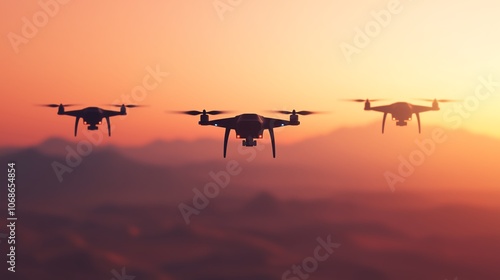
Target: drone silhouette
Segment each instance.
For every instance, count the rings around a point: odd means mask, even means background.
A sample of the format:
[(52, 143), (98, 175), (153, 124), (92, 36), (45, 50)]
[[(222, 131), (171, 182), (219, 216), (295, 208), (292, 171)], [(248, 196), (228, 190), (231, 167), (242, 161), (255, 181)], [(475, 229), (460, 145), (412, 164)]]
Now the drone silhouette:
[(102, 109), (97, 107), (89, 107), (78, 110), (69, 111), (65, 111), (65, 107), (76, 106), (73, 104), (45, 104), (40, 106), (55, 108), (58, 108), (58, 115), (66, 115), (76, 117), (75, 123), (74, 134), (75, 138), (77, 135), (78, 124), (80, 119), (82, 117), (84, 125), (88, 125), (88, 130), (98, 130), (98, 125), (102, 124), (102, 118), (106, 119), (108, 131), (108, 135), (111, 136), (111, 132), (110, 117), (121, 115), (127, 115), (126, 108), (131, 108), (142, 107), (139, 105), (115, 105), (113, 104), (109, 106), (119, 107), (121, 111), (115, 111)]
[(387, 114), (391, 114), (393, 121), (396, 121), (396, 126), (407, 126), (407, 121), (412, 121), (412, 115), (415, 114), (418, 122), (418, 128), (420, 134), (421, 132), (421, 128), (420, 113), (431, 111), (436, 111), (440, 110), (438, 102), (455, 102), (455, 100), (439, 99), (441, 100), (433, 99), (421, 99), (421, 100), (433, 102), (431, 107), (425, 106), (415, 105), (410, 103), (404, 102), (398, 102), (388, 105), (371, 107), (370, 102), (380, 101), (379, 99), (373, 100), (353, 99), (346, 101), (359, 102), (364, 102), (365, 104), (364, 110), (368, 111), (369, 110), (376, 111), (384, 113), (383, 117), (382, 126), (382, 133), (384, 133), (385, 125)]
[(217, 115), (227, 113), (226, 111), (194, 111), (182, 111), (177, 113), (185, 114), (195, 116), (200, 115), (199, 125), (206, 126), (210, 125), (213, 126), (225, 128), (223, 152), (224, 159), (226, 156), (227, 146), (230, 132), (233, 128), (236, 132), (236, 139), (242, 139), (242, 145), (246, 147), (252, 147), (257, 145), (257, 141), (254, 139), (262, 139), (264, 130), (269, 130), (271, 140), (273, 157), (274, 159), (276, 156), (275, 141), (274, 132), (274, 128), (288, 126), (288, 125), (297, 126), (300, 124), (299, 119), (299, 115), (309, 115), (314, 114), (317, 112), (307, 111), (273, 111), (273, 112), (290, 115), (290, 120), (275, 119), (266, 117), (252, 113), (247, 113), (235, 116), (236, 117), (214, 120), (209, 120), (209, 115)]

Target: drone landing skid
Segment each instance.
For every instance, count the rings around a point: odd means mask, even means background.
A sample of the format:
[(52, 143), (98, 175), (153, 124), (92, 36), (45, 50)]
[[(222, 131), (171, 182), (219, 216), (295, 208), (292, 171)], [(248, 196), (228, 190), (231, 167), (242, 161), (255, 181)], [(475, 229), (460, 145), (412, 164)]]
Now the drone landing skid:
[(223, 153), (223, 157), (226, 158), (226, 154), (228, 141), (230, 133), (231, 128), (226, 128), (225, 131), (224, 140)]
[(75, 123), (74, 135), (76, 138), (77, 134), (78, 124), (80, 119), (79, 115), (78, 117), (77, 115)]

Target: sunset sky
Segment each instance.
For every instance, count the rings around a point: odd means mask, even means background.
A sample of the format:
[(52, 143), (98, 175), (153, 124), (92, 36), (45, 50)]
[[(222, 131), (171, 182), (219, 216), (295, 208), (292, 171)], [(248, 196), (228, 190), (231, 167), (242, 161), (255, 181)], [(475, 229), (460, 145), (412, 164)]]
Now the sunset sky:
[[(313, 279), (437, 279), (499, 279), (500, 239), (499, 175), (500, 142), (500, 3), (492, 0), (362, 0), (352, 1), (330, 0), (120, 0), (92, 1), (52, 0), (18, 1), (0, 1), (0, 90), (1, 94), (0, 161), (14, 163), (17, 171), (7, 171), (17, 187), (0, 188), (0, 196), (11, 211), (11, 193), (15, 193), (22, 222), (17, 225), (19, 279), (109, 279), (125, 269), (138, 279), (299, 279), (283, 277), (294, 264), (305, 264), (317, 247), (318, 236), (343, 245), (316, 266)], [(233, 131), (223, 159), (223, 128), (198, 126), (199, 117), (172, 113), (179, 110), (231, 110), (210, 120), (248, 113), (289, 120), (273, 110), (311, 110), (325, 113), (300, 117), (301, 125), (276, 129), (276, 159), (266, 130), (257, 147), (243, 147)], [(109, 105), (133, 104), (145, 107), (128, 109), (128, 115), (112, 117), (113, 133), (108, 137), (105, 123), (98, 128), (105, 135), (96, 148), (86, 141), (87, 127), (81, 122), (74, 138), (74, 117), (57, 115), (57, 109), (40, 104), (79, 104), (66, 110), (94, 107), (119, 111)], [(421, 114), (422, 131), (419, 135), (416, 120), (401, 128), (388, 118), (385, 135), (380, 132), (383, 113), (363, 110), (364, 105), (346, 99), (382, 99), (371, 106), (405, 102), (431, 107), (430, 99), (451, 99), (457, 102), (440, 104), (441, 110)], [(2, 252), (4, 266), (9, 255)], [(1, 211), (4, 222), (9, 211)], [(6, 238), (8, 226), (0, 234)]]
[[(441, 98), (467, 100), (470, 116), (463, 117), (451, 110), (464, 104), (441, 104), (441, 111), (422, 114), (422, 125), (437, 125), (448, 128), (461, 128), (500, 139), (500, 88), (482, 101), (473, 96), (482, 78), (500, 82), (500, 47), (498, 2), (490, 0), (468, 1), (399, 1), (361, 0), (352, 2), (340, 1), (244, 1), (213, 0), (195, 1), (69, 1), (44, 0), (40, 1), (3, 1), (0, 6), (2, 12), (0, 32), (4, 36), (0, 44), (1, 62), (2, 121), (0, 127), (3, 134), (0, 145), (32, 145), (52, 136), (73, 139), (74, 118), (56, 115), (57, 109), (34, 106), (46, 103), (74, 103), (83, 105), (74, 109), (122, 102), (122, 96), (128, 97), (133, 104), (149, 105), (149, 108), (131, 109), (126, 119), (113, 118), (117, 130), (107, 142), (122, 145), (139, 145), (159, 139), (222, 138), (223, 130), (197, 126), (198, 118), (164, 113), (171, 110), (231, 110), (236, 113), (255, 112), (271, 117), (289, 118), (265, 111), (287, 109), (329, 111), (329, 114), (301, 118), (302, 126), (281, 131), (280, 141), (290, 142), (325, 134), (337, 128), (381, 121), (382, 115), (375, 112), (363, 112), (363, 104), (338, 101), (345, 98), (383, 98), (388, 100), (374, 105), (400, 101), (431, 105), (416, 98)], [(150, 74), (147, 69), (158, 69), (164, 74), (155, 87), (138, 99), (136, 90)], [(348, 57), (342, 50), (347, 44), (358, 50)], [(372, 34), (361, 46), (359, 30)], [(406, 129), (416, 129), (416, 123), (412, 121)], [(85, 128), (82, 124), (79, 129), (79, 138)], [(455, 119), (446, 118), (446, 112)]]

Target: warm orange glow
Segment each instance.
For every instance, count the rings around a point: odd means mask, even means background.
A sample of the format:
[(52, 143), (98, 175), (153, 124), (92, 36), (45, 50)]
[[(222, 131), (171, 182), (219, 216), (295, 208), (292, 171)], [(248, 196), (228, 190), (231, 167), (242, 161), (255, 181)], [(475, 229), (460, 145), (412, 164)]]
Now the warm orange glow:
[[(228, 109), (238, 113), (251, 112), (287, 120), (288, 116), (269, 113), (265, 110), (315, 110), (333, 112), (329, 114), (300, 117), (301, 126), (276, 129), (287, 135), (280, 141), (291, 142), (327, 133), (337, 128), (381, 121), (380, 113), (363, 111), (363, 105), (338, 101), (345, 98), (386, 98), (387, 101), (374, 102), (372, 106), (399, 101), (405, 101), (431, 106), (413, 98), (444, 98), (466, 100), (464, 104), (440, 104), (441, 111), (422, 114), (423, 125), (437, 125), (448, 128), (456, 126), (479, 133), (500, 137), (500, 93), (500, 89), (481, 100), (474, 97), (482, 77), (500, 81), (500, 39), (496, 35), (500, 20), (495, 14), (496, 4), (453, 3), (449, 2), (432, 3), (401, 1), (400, 12), (392, 15), (390, 23), (385, 27), (347, 60), (341, 48), (342, 43), (355, 46), (357, 32), (374, 20), (372, 13), (386, 8), (389, 1), (364, 1), (353, 3), (321, 0), (313, 3), (272, 1), (256, 3), (245, 3), (226, 13), (223, 21), (210, 3), (192, 3), (180, 1), (125, 2), (121, 1), (89, 2), (68, 1), (46, 22), (37, 22), (36, 30), (29, 30), (23, 18), (33, 22), (33, 15), (42, 9), (37, 2), (2, 2), (0, 8), (7, 12), (1, 20), (0, 31), (7, 36), (0, 48), (3, 54), (0, 89), (3, 95), (2, 114), (13, 120), (0, 124), (8, 137), (3, 137), (1, 144), (30, 145), (52, 136), (71, 139), (74, 121), (69, 117), (56, 115), (57, 109), (35, 107), (34, 104), (67, 102), (113, 109), (103, 105), (129, 103), (151, 105), (147, 108), (128, 109), (126, 117), (111, 118), (116, 131), (106, 142), (124, 145), (142, 144), (158, 139), (194, 139), (202, 137), (220, 138), (222, 133), (219, 129), (198, 127), (197, 118), (165, 113), (172, 110)], [(458, 106), (469, 108), (463, 115)], [(468, 21), (457, 15), (467, 15)], [(35, 119), (44, 125), (34, 125)]]
[[(5, 226), (0, 231), (9, 234), (8, 265), (18, 259), (17, 279), (75, 279), (158, 279), (498, 279), (500, 243), (500, 173), (500, 22), (498, 1), (326, 0), (213, 0), (81, 1), (59, 0), (13, 1), (0, 1), (1, 65), (0, 69), (1, 119), (0, 155), (9, 165), (1, 196)], [(212, 122), (246, 113), (258, 114), (278, 121), (242, 116), (246, 126), (227, 135), (224, 121)], [(83, 116), (75, 133), (75, 117), (61, 114), (93, 106), (88, 112), (115, 111), (102, 118)], [(398, 104), (397, 114), (375, 107), (404, 101), (416, 105)], [(255, 122), (282, 126), (260, 131)], [(20, 207), (22, 216), (16, 227), (12, 215)], [(216, 10), (214, 3), (226, 4), (226, 11)], [(7, 242), (6, 234), (0, 234), (0, 241)], [(322, 112), (310, 116), (307, 111)]]

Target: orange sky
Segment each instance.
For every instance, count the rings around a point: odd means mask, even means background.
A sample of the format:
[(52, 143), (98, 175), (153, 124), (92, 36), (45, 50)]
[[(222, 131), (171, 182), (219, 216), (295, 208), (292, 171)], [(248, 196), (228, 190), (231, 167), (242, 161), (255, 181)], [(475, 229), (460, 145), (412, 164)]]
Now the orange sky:
[[(113, 118), (117, 131), (107, 141), (118, 144), (141, 144), (157, 139), (193, 139), (201, 137), (222, 137), (223, 130), (197, 126), (198, 117), (165, 114), (165, 110), (210, 109), (228, 109), (238, 113), (252, 112), (265, 114), (266, 110), (289, 109), (331, 111), (331, 114), (301, 118), (302, 126), (281, 131), (280, 142), (294, 141), (326, 133), (336, 128), (381, 121), (381, 115), (374, 112), (364, 112), (362, 104), (339, 102), (341, 98), (386, 98), (390, 101), (412, 101), (416, 98), (452, 98), (473, 101), (475, 89), (481, 85), (479, 78), (491, 75), (492, 79), (500, 81), (500, 46), (498, 4), (493, 1), (393, 1), (365, 0), (348, 3), (344, 1), (243, 1), (224, 12), (216, 12), (214, 2), (221, 6), (232, 1), (72, 1), (54, 6), (55, 0), (45, 0), (40, 3), (49, 3), (50, 16), (37, 1), (5, 1), (0, 4), (2, 13), (0, 31), (4, 37), (0, 44), (2, 63), (0, 89), (3, 97), (0, 129), (4, 132), (0, 145), (30, 145), (52, 136), (72, 139), (74, 118), (56, 115), (56, 110), (33, 106), (42, 103), (76, 103), (88, 106), (107, 104), (121, 99), (121, 95), (131, 97), (132, 103), (151, 105), (147, 108), (130, 110), (127, 119)], [(500, 86), (497, 92), (469, 107), (470, 117), (459, 117), (460, 125), (454, 126), (500, 138)], [(140, 100), (133, 98), (134, 88), (141, 85), (148, 74), (147, 67), (170, 73)], [(436, 124), (450, 129), (454, 123), (444, 117), (445, 111), (454, 109), (454, 104), (442, 104), (442, 112), (431, 112), (421, 116), (424, 124)], [(373, 27), (374, 16), (392, 13), (384, 26), (378, 23), (365, 45), (356, 45), (357, 28)], [(341, 48), (346, 43), (359, 49), (348, 61)], [(26, 20), (39, 26), (35, 31), (26, 28)], [(24, 41), (15, 45), (13, 37)], [(411, 123), (407, 129), (415, 129), (416, 123)]]

